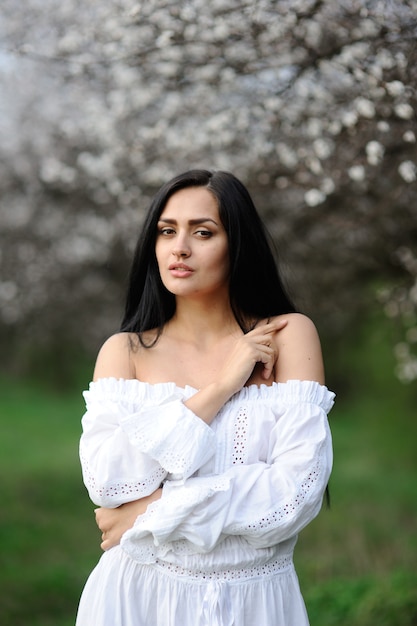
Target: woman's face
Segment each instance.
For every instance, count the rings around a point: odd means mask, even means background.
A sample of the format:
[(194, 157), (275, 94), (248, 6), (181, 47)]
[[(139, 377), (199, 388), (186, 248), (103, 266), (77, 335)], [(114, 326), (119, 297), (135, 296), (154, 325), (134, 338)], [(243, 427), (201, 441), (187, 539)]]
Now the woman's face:
[(228, 293), (229, 260), (227, 235), (220, 218), (216, 198), (204, 187), (190, 187), (174, 193), (169, 199), (159, 219), (156, 243), (156, 256), (162, 282), (169, 291), (177, 296), (204, 297), (208, 295), (219, 296), (222, 292)]

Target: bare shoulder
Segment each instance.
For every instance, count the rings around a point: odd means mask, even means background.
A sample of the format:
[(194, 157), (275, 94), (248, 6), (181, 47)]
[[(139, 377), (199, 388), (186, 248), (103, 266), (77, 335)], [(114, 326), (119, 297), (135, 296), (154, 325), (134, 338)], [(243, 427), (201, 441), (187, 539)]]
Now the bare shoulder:
[(304, 340), (309, 339), (316, 341), (319, 341), (318, 333), (314, 323), (310, 318), (303, 314), (299, 313), (291, 313), (278, 316), (274, 319), (281, 320), (287, 320), (287, 324), (281, 333), (277, 335), (278, 340), (283, 341), (287, 341), (290, 339), (296, 340), (298, 337)]
[(300, 380), (312, 380), (324, 384), (324, 371), (321, 346), (317, 330), (312, 320), (303, 314), (293, 313), (281, 316), (277, 319), (284, 319), (288, 322), (286, 326), (276, 334), (276, 345), (278, 352), (278, 358), (276, 370), (276, 382), (284, 382), (291, 379)]
[(136, 337), (130, 333), (117, 333), (106, 340), (99, 352), (96, 362), (93, 379), (94, 380), (111, 377), (128, 379), (135, 378), (135, 371), (134, 362), (132, 358), (132, 351), (134, 350)]

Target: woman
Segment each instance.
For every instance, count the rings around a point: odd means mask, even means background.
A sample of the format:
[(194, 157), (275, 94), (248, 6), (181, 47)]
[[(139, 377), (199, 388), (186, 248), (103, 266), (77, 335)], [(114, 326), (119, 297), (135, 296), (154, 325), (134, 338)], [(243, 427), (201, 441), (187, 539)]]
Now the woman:
[(335, 396), (325, 388), (319, 339), (312, 321), (296, 312), (283, 287), (261, 222), (246, 188), (230, 173), (193, 170), (177, 177), (162, 187), (152, 202), (134, 257), (122, 332), (111, 337), (100, 350), (90, 391), (85, 392), (86, 405), (80, 449), (84, 480), (92, 500), (101, 507), (96, 513), (104, 554), (86, 584), (78, 611), (77, 626), (306, 626), (308, 621), (292, 560), (297, 533), (318, 514), (331, 470), (332, 452), (327, 417)]

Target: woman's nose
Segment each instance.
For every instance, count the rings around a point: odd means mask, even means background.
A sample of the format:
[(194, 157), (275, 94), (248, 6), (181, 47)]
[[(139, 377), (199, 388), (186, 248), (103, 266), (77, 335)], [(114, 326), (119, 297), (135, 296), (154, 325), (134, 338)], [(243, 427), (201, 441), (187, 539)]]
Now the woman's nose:
[(177, 237), (172, 250), (172, 254), (178, 257), (186, 257), (190, 256), (191, 252), (189, 244), (186, 237)]

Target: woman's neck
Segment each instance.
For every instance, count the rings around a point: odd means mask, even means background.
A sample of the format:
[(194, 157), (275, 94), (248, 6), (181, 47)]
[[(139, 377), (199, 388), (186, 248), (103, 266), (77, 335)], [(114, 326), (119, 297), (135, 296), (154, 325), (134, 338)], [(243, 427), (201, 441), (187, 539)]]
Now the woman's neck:
[(197, 302), (183, 302), (180, 298), (177, 302), (176, 311), (172, 319), (165, 325), (163, 333), (167, 335), (175, 335), (176, 337), (189, 343), (195, 343), (200, 346), (223, 338), (235, 334), (240, 334), (241, 330), (237, 322), (229, 303), (211, 301), (207, 303)]

